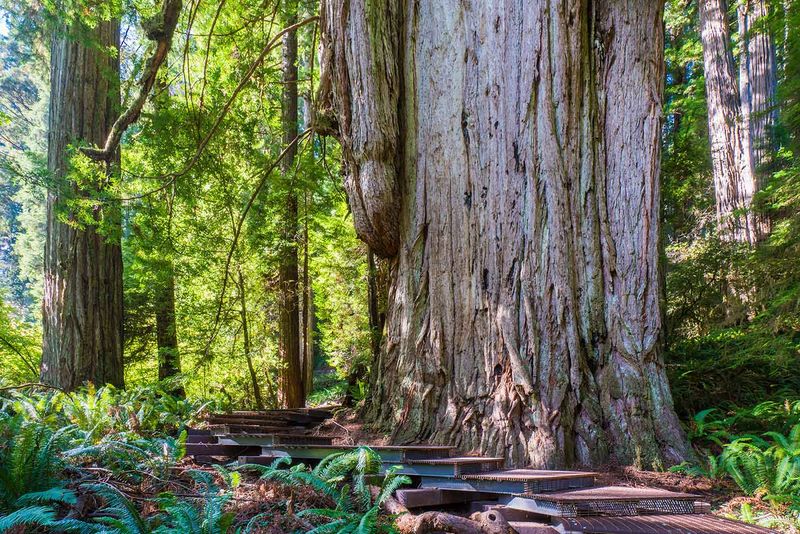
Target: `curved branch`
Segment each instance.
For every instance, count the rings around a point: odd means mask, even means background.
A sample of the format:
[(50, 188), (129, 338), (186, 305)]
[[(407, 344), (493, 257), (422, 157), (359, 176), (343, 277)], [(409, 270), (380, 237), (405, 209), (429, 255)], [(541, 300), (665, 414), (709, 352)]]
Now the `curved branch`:
[(117, 149), (123, 135), (127, 128), (137, 121), (146, 102), (148, 96), (156, 80), (159, 69), (169, 53), (182, 6), (182, 0), (164, 0), (160, 14), (154, 19), (145, 24), (148, 39), (156, 41), (156, 47), (152, 55), (147, 61), (144, 72), (140, 80), (139, 94), (131, 105), (114, 123), (103, 147), (85, 147), (81, 149), (84, 154), (95, 161), (110, 161)]
[(3, 342), (7, 346), (20, 357), (23, 362), (27, 365), (34, 375), (38, 374), (38, 371), (28, 358), (30, 355), (29, 353), (27, 358), (17, 347), (4, 337), (0, 335), (0, 342)]

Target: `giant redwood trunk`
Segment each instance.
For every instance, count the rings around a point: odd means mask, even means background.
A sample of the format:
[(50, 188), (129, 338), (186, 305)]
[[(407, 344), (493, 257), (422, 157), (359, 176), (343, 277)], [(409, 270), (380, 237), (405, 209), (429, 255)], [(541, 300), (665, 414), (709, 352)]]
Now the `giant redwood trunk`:
[(723, 239), (742, 242), (755, 243), (760, 237), (760, 223), (751, 208), (756, 186), (755, 168), (748, 124), (743, 109), (731, 46), (726, 0), (698, 0), (699, 7), (708, 112), (708, 120), (717, 217), (720, 235)]
[(53, 184), (47, 197), (47, 231), (44, 261), (43, 334), (42, 381), (69, 390), (89, 381), (99, 385), (108, 383), (123, 386), (122, 337), (122, 264), (119, 227), (119, 206), (112, 202), (94, 205), (91, 209), (92, 224), (79, 222), (86, 214), (78, 214), (68, 199), (89, 199), (89, 190), (103, 189), (105, 178), (118, 164), (119, 154), (89, 183), (77, 183), (70, 177), (69, 146), (81, 144), (104, 145), (109, 131), (119, 111), (119, 64), (116, 54), (109, 54), (109, 49), (119, 49), (119, 25), (117, 21), (102, 22), (77, 38), (69, 37), (65, 28), (54, 33), (51, 49), (51, 98), (49, 114), (48, 167)]
[(374, 366), (369, 415), (403, 441), (425, 439), (506, 456), (515, 465), (557, 466), (598, 464), (610, 460), (647, 465), (674, 463), (687, 456), (687, 447), (674, 411), (661, 354), (662, 325), (659, 297), (659, 170), (663, 67), (662, 2), (554, 0), (428, 0), (406, 1), (327, 0), (323, 8), (326, 68), (348, 171), (346, 186), (358, 234), (378, 254), (392, 258), (385, 337), (379, 359)]

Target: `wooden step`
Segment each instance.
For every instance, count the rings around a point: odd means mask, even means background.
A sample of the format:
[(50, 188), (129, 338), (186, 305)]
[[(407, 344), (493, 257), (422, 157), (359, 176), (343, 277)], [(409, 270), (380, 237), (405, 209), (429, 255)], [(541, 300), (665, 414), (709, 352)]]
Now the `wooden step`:
[(759, 534), (778, 533), (776, 531), (707, 514), (694, 514), (692, 515), (655, 515), (631, 517), (592, 517), (570, 518), (555, 518), (553, 522), (559, 532), (567, 534), (583, 534), (587, 533), (596, 534), (644, 534), (648, 533), (673, 534)]
[(289, 423), (294, 425), (313, 426), (318, 424), (328, 418), (304, 414), (284, 413), (274, 413), (276, 414), (254, 415), (216, 414), (211, 414), (208, 418), (208, 422), (214, 424), (264, 424), (271, 425), (285, 423)]
[(440, 476), (459, 477), (463, 474), (486, 472), (496, 470), (502, 466), (504, 459), (497, 457), (449, 457), (445, 458), (436, 458), (408, 459), (396, 472), (400, 474), (423, 476)]
[(198, 443), (186, 444), (186, 454), (198, 456), (226, 456), (237, 457), (241, 455), (254, 455), (260, 453), (260, 447), (254, 446), (246, 446), (231, 444), (218, 444)]
[(275, 410), (253, 411), (235, 411), (223, 413), (219, 415), (233, 415), (239, 417), (252, 417), (256, 418), (261, 417), (277, 415), (302, 415), (312, 417), (319, 419), (326, 419), (332, 416), (332, 410), (321, 408), (300, 408), (296, 409), (285, 409)]
[[(408, 461), (414, 459), (436, 458), (449, 457), (456, 447), (444, 446), (412, 445), (408, 446), (389, 446), (370, 446), (370, 448), (380, 455), (383, 462), (387, 464), (404, 464)], [(273, 450), (282, 451), (297, 459), (310, 460), (318, 460), (335, 453), (353, 450), (357, 447), (352, 446), (281, 443), (274, 445), (264, 445), (263, 449), (266, 454)]]
[(467, 503), (478, 500), (483, 500), (491, 497), (491, 495), (478, 492), (464, 491), (455, 491), (432, 488), (430, 489), (400, 489), (395, 492), (395, 497), (401, 504), (410, 509), (423, 507), (438, 506)]
[(186, 439), (187, 444), (199, 443), (203, 443), (212, 444), (217, 443), (218, 438), (212, 435), (194, 434), (187, 434)]
[(510, 469), (464, 474), (455, 479), (448, 479), (444, 477), (422, 476), (420, 487), (439, 487), (445, 489), (455, 489), (479, 491), (510, 495), (521, 495), (593, 487), (596, 473), (576, 471), (562, 471), (523, 469)]
[(243, 424), (214, 424), (207, 427), (214, 436), (233, 434), (254, 434), (277, 433), (292, 433), (303, 434), (309, 430), (302, 426), (273, 425), (275, 426)]
[(222, 436), (219, 436), (219, 443), (243, 445), (251, 445), (261, 447), (270, 447), (278, 445), (303, 445), (307, 446), (322, 445), (331, 445), (335, 436), (316, 435), (308, 434), (278, 433), (255, 433), (249, 434), (235, 433)]
[(548, 516), (571, 517), (600, 515), (609, 516), (631, 516), (649, 514), (695, 514), (696, 495), (651, 488), (638, 488), (622, 486), (605, 486), (566, 491), (527, 495), (515, 498), (508, 502), (506, 506)]

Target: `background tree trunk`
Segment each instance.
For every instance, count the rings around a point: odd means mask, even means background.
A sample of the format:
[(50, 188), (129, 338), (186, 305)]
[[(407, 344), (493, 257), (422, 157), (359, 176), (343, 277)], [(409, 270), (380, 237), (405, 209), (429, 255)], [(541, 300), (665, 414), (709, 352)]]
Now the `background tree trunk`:
[[(166, 231), (163, 235), (159, 235), (157, 245), (161, 248), (153, 274), (156, 280), (154, 307), (155, 311), (159, 381), (179, 375), (181, 371), (180, 356), (178, 343), (175, 307), (175, 270), (173, 254), (172, 230), (173, 210), (175, 198), (175, 183), (172, 186), (166, 189), (159, 201), (166, 207), (165, 221)], [(156, 85), (158, 90), (152, 99), (154, 107), (158, 112), (169, 99), (169, 87), (163, 75), (157, 78)], [(176, 384), (172, 393), (181, 397), (185, 396), (185, 388)], [(152, 202), (148, 197), (145, 202)]]
[(314, 342), (312, 324), (312, 319), (314, 312), (312, 290), (309, 269), (309, 215), (308, 211), (309, 199), (308, 191), (304, 191), (303, 244), (303, 289), (302, 312), (302, 357), (303, 379), (304, 398), (308, 398), (313, 390), (313, 381), (315, 364), (314, 351)]
[[(769, 163), (777, 145), (774, 132), (777, 117), (776, 94), (777, 82), (775, 45), (767, 18), (769, 14), (768, 3), (764, 0), (748, 0), (740, 3), (738, 10), (739, 30), (741, 37), (740, 80), (740, 90), (743, 112), (749, 125), (754, 162), (756, 170)], [(757, 185), (759, 190), (763, 183), (759, 178)], [(757, 173), (757, 178), (765, 173)]]
[[(294, 144), (282, 160), (282, 170), (286, 187), (286, 199), (284, 211), (284, 228), (281, 245), (279, 275), (279, 303), (280, 307), (279, 330), (279, 348), (283, 366), (281, 376), (281, 393), (282, 403), (285, 408), (303, 407), (304, 403), (303, 373), (300, 346), (300, 337), (298, 245), (298, 201), (293, 177), (296, 146)], [(282, 124), (284, 145), (290, 145), (298, 134), (297, 44), (296, 29), (285, 33), (283, 40), (283, 87)], [(297, 23), (297, 6), (295, 2), (289, 2), (287, 8), (286, 26)]]
[[(663, 70), (662, 4), (568, 0), (479, 2), (450, 0), (406, 3), (328, 0), (323, 7), (324, 42), (343, 149), (350, 175), (345, 182), (350, 197), (370, 205), (368, 221), (397, 221), (397, 253), (391, 261), (386, 340), (375, 368), (369, 415), (401, 440), (429, 439), (507, 457), (512, 465), (560, 466), (615, 461), (649, 466), (677, 462), (689, 453), (673, 408), (661, 355), (662, 328), (659, 295), (659, 176)], [(390, 234), (374, 238), (362, 228), (359, 234), (377, 252), (391, 257)], [(400, 203), (390, 195), (364, 193), (398, 191)], [(374, 146), (399, 148), (395, 152), (366, 149)], [(356, 228), (365, 225), (353, 207)]]
[[(771, 30), (768, 23), (769, 7), (766, 0), (747, 0), (740, 3), (738, 9), (739, 31), (741, 40), (740, 45), (739, 76), (743, 121), (750, 137), (750, 143), (754, 172), (754, 192), (758, 192), (765, 186), (773, 156), (778, 147), (774, 133), (777, 117), (776, 93), (777, 85), (777, 68), (775, 46)], [(762, 238), (770, 232), (769, 217), (756, 211), (754, 215), (757, 238)]]
[(175, 279), (174, 266), (170, 258), (162, 266), (157, 275), (159, 283), (156, 292), (155, 312), (159, 371), (159, 381), (179, 375), (181, 373), (177, 334), (175, 311)]
[(759, 237), (758, 223), (750, 208), (756, 188), (755, 175), (748, 124), (743, 120), (742, 105), (733, 57), (730, 47), (730, 33), (725, 0), (700, 0), (698, 4), (700, 16), (700, 26), (703, 51), (711, 153), (717, 216), (720, 236), (725, 239), (755, 244)]
[[(103, 183), (76, 184), (67, 177), (70, 165), (68, 147), (79, 142), (91, 145), (103, 145), (119, 111), (119, 58), (108, 53), (109, 48), (119, 49), (119, 21), (106, 21), (91, 29), (82, 29), (91, 35), (71, 39), (66, 28), (54, 32), (51, 47), (51, 99), (49, 115), (48, 169), (54, 182), (47, 197), (47, 231), (44, 261), (43, 334), (42, 381), (71, 391), (87, 381), (100, 385), (108, 383), (122, 388), (124, 381), (122, 351), (123, 313), (119, 206), (113, 203), (96, 204), (92, 214), (97, 224), (81, 227), (77, 226), (77, 214), (65, 205), (68, 198), (90, 196), (85, 188), (103, 188)], [(105, 169), (105, 176), (118, 172), (119, 153)]]
[(265, 407), (260, 387), (254, 365), (252, 359), (252, 349), (250, 339), (247, 308), (246, 301), (245, 285), (241, 267), (238, 267), (238, 290), (240, 302), (240, 314), (242, 325), (244, 350), (255, 401), (258, 410), (263, 410)]

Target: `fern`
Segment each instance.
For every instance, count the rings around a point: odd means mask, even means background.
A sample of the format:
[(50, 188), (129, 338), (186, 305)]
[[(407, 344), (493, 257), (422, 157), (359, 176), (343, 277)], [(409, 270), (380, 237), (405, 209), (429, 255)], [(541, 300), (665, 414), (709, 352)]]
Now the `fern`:
[(43, 506), (34, 506), (20, 509), (3, 517), (0, 517), (0, 532), (4, 532), (13, 528), (23, 526), (51, 526), (57, 522), (56, 513), (52, 508)]
[(112, 485), (108, 484), (86, 484), (81, 487), (93, 492), (105, 500), (105, 506), (97, 512), (102, 515), (96, 521), (114, 529), (114, 534), (150, 534), (152, 530), (149, 521), (142, 516), (133, 502)]
[(61, 485), (59, 477), (64, 467), (60, 454), (65, 441), (65, 437), (72, 429), (68, 427), (53, 431), (36, 423), (23, 422), (16, 427), (14, 434), (0, 451), (0, 511), (11, 511), (20, 497), (26, 494), (48, 490)]
[[(181, 501), (170, 495), (164, 495), (158, 498), (164, 512), (162, 518), (163, 524), (156, 529), (154, 533), (163, 533), (180, 531), (184, 534), (225, 534), (231, 528), (235, 515), (224, 510), (233, 496), (230, 492), (222, 490), (215, 482), (211, 473), (198, 470), (192, 470), (187, 473), (202, 487), (202, 508), (188, 501)], [(239, 483), (239, 473), (231, 473), (223, 468), (217, 467), (217, 473), (226, 485), (233, 487)]]
[(309, 534), (346, 533), (375, 533), (389, 531), (390, 525), (381, 525), (379, 512), (381, 504), (399, 487), (410, 482), (408, 477), (395, 475), (391, 469), (386, 474), (374, 499), (368, 480), (379, 474), (382, 463), (379, 455), (367, 447), (361, 447), (351, 451), (330, 455), (321, 461), (317, 467), (310, 472), (302, 464), (288, 469), (280, 469), (284, 465), (291, 463), (289, 459), (282, 457), (269, 466), (242, 466), (252, 468), (262, 473), (262, 478), (279, 481), (289, 485), (303, 484), (312, 486), (335, 502), (335, 508), (317, 508), (301, 511), (296, 515), (324, 519), (325, 523), (312, 530)]

